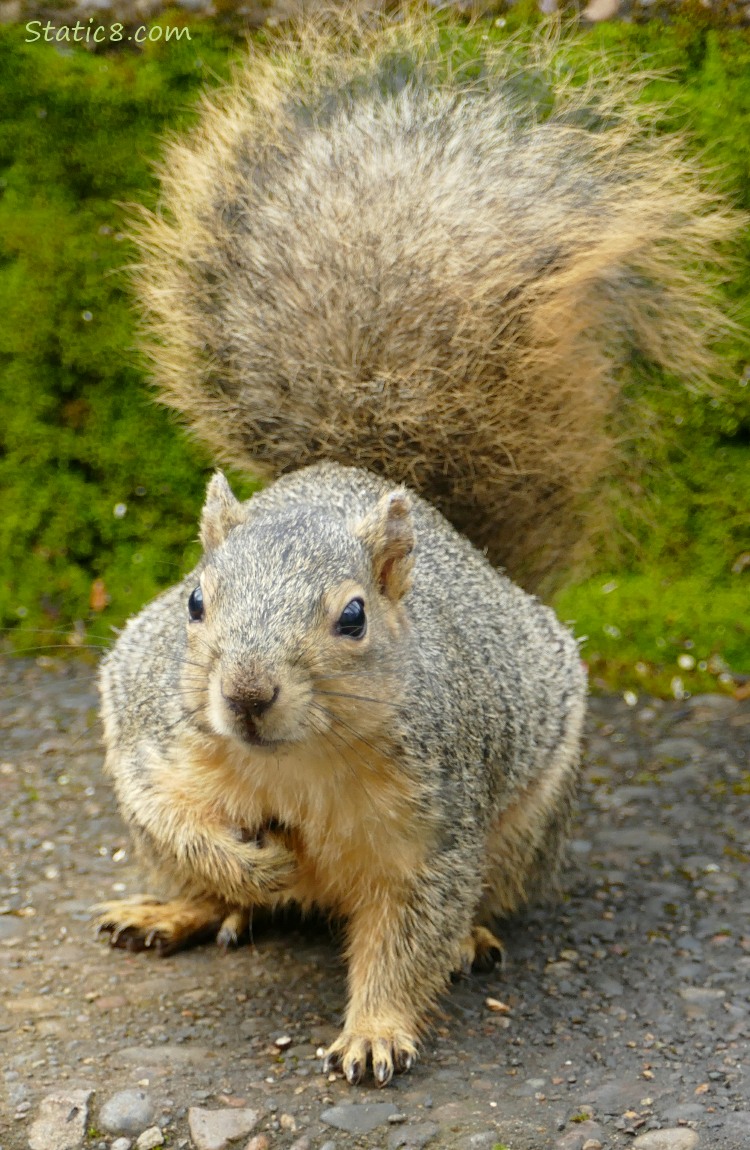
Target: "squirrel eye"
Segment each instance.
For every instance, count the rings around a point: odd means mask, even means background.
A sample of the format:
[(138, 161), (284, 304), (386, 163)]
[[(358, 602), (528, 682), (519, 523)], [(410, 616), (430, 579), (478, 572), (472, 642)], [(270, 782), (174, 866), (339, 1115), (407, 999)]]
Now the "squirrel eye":
[(340, 635), (355, 639), (362, 639), (366, 632), (367, 624), (364, 603), (361, 598), (355, 598), (348, 603), (342, 612), (336, 625), (336, 632)]
[(202, 621), (204, 614), (204, 607), (202, 591), (199, 585), (191, 593), (188, 600), (188, 612), (191, 621)]

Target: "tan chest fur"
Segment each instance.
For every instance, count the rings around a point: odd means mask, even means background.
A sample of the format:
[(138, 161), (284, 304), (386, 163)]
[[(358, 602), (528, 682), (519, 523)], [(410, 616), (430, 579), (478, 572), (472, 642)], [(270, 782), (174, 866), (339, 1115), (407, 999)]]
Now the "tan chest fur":
[(225, 739), (200, 739), (194, 735), (184, 738), (167, 760), (154, 767), (156, 786), (167, 791), (176, 803), (189, 805), (200, 819), (254, 836), (272, 823), (281, 824), (286, 841), (299, 859), (294, 885), (279, 897), (278, 903), (296, 902), (306, 909), (314, 905), (346, 915), (377, 897), (379, 892), (404, 885), (429, 853), (433, 832), (429, 822), (415, 816), (419, 786), (390, 757), (352, 739), (346, 754), (314, 739), (303, 746), (278, 753), (237, 747)]

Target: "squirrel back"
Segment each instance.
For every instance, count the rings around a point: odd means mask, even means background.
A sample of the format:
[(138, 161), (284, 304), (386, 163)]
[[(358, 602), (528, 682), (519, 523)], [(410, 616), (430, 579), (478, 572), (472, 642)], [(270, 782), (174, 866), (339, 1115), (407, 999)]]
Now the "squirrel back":
[(644, 365), (656, 365), (689, 382), (705, 380), (713, 365), (708, 343), (722, 325), (704, 265), (733, 227), (732, 215), (701, 185), (673, 139), (656, 139), (647, 112), (636, 112), (632, 82), (611, 75), (578, 88), (555, 68), (553, 48), (537, 42), (532, 69), (519, 63), (512, 47), (486, 46), (481, 78), (469, 85), (458, 69), (441, 68), (436, 27), (416, 16), (398, 24), (306, 26), (299, 37), (263, 55), (257, 48), (228, 91), (207, 98), (198, 128), (170, 146), (163, 166), (164, 210), (144, 218), (138, 234), (142, 258), (138, 279), (146, 316), (146, 340), (163, 400), (179, 410), (217, 458), (269, 478), (323, 460), (360, 466), (417, 490), (490, 557), (529, 587), (569, 556), (591, 510), (584, 501), (611, 460), (624, 389)]

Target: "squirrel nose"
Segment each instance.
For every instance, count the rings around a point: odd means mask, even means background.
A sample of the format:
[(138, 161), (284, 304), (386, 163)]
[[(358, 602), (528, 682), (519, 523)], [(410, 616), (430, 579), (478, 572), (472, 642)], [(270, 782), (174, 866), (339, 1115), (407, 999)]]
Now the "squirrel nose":
[(224, 696), (228, 709), (237, 716), (244, 718), (256, 719), (266, 713), (276, 701), (280, 693), (280, 686), (271, 684), (247, 684), (242, 687), (241, 691), (236, 690), (233, 694)]

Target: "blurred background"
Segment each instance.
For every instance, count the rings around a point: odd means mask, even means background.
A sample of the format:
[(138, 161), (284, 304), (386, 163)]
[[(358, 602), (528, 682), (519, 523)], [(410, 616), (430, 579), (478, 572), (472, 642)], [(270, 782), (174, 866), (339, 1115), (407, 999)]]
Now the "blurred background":
[[(0, 478), (0, 622), (3, 648), (45, 661), (66, 654), (97, 655), (124, 620), (196, 562), (197, 521), (211, 461), (154, 397), (137, 346), (137, 317), (129, 289), (128, 204), (156, 205), (159, 190), (154, 168), (165, 135), (191, 124), (200, 90), (227, 80), (250, 35), (269, 49), (293, 4), (187, 0), (177, 9), (152, 0), (89, 0), (88, 4), (42, 5), (0, 2)], [(626, 445), (630, 463), (617, 477), (616, 523), (580, 564), (563, 574), (550, 599), (580, 637), (595, 689), (617, 689), (633, 704), (645, 692), (679, 698), (708, 690), (750, 695), (750, 230), (729, 253), (736, 263), (722, 289), (735, 329), (719, 348), (726, 375), (711, 393), (694, 394), (670, 380), (644, 378), (634, 403), (647, 398), (659, 431)], [(593, 59), (653, 75), (643, 95), (661, 106), (660, 131), (686, 131), (695, 160), (734, 205), (750, 211), (750, 3), (592, 0), (589, 5), (562, 6), (564, 48), (570, 61)], [(555, 0), (435, 11), (449, 46), (470, 61), (484, 40), (524, 35), (542, 20), (555, 18)], [(251, 494), (252, 477), (230, 475), (238, 495)]]

